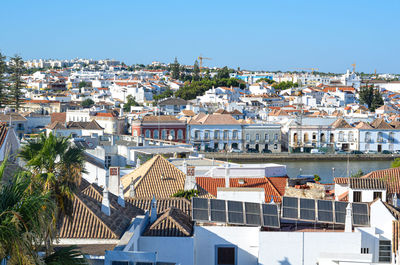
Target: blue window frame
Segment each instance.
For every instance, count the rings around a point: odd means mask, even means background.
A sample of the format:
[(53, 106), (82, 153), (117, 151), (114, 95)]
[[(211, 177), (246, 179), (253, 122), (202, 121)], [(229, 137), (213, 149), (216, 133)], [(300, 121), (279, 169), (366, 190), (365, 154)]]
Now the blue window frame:
[(215, 265), (237, 265), (237, 255), (238, 251), (237, 250), (237, 246), (233, 245), (226, 244), (222, 244), (220, 245), (215, 245), (215, 254), (214, 252), (215, 260)]

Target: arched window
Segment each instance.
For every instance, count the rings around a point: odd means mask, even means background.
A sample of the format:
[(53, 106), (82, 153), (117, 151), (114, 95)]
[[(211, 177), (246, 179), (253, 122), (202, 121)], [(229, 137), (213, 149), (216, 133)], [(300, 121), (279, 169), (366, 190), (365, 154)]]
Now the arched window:
[(320, 138), (322, 140), (319, 140), (323, 143), (327, 142), (326, 141), (326, 138), (324, 133), (321, 133)]
[(151, 137), (150, 134), (150, 130), (146, 130), (145, 132), (145, 136), (146, 138), (150, 138)]
[(256, 141), (259, 141), (260, 140), (260, 136), (257, 132), (256, 137)]
[(309, 140), (308, 133), (304, 133), (304, 143), (307, 143)]
[(167, 139), (167, 130), (163, 129), (162, 132), (162, 138), (163, 140)]
[(175, 140), (175, 130), (170, 130), (169, 136), (170, 135), (169, 139), (174, 140)]
[(154, 130), (153, 133), (153, 138), (155, 139), (159, 139), (159, 131), (158, 130)]
[(293, 136), (293, 143), (297, 144), (298, 142), (298, 137), (297, 133), (294, 133)]
[(183, 130), (179, 129), (178, 132), (178, 134), (177, 135), (179, 140), (183, 139)]

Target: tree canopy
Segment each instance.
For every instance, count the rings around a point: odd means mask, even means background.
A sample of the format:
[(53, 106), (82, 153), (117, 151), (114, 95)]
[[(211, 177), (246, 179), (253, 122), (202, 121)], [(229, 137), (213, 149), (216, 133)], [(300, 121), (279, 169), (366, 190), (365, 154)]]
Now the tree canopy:
[(359, 93), (360, 103), (363, 104), (367, 105), (368, 109), (373, 112), (378, 108), (383, 105), (384, 105), (384, 102), (381, 94), (379, 90), (380, 89), (375, 89), (373, 85), (369, 86), (369, 85), (366, 86), (361, 88)]
[(11, 73), (10, 80), (12, 83), (11, 89), (10, 89), (13, 105), (14, 105), (16, 110), (18, 111), (20, 107), (23, 96), (22, 90), (24, 83), (22, 79), (22, 75), (24, 70), (24, 63), (21, 57), (17, 55), (15, 55), (15, 56), (11, 58)]
[(92, 99), (88, 98), (89, 99), (86, 99), (81, 103), (82, 107), (87, 108), (88, 108), (92, 107), (95, 103)]
[(135, 100), (135, 99), (132, 95), (128, 95), (127, 98), (127, 102), (124, 104), (123, 109), (124, 112), (130, 112), (131, 110), (131, 106), (139, 106), (139, 105)]
[(294, 83), (290, 81), (282, 81), (284, 82), (274, 83), (273, 85), (274, 89), (279, 91), (289, 89), (289, 88), (298, 87), (298, 83)]
[(173, 62), (170, 66), (171, 77), (174, 79), (179, 79), (180, 75), (180, 65), (176, 57), (175, 56), (174, 64)]

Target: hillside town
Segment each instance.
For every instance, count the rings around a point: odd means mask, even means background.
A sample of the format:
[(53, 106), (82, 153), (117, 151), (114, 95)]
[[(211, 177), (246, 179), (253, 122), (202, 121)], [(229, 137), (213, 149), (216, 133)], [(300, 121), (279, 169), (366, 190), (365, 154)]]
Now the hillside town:
[[(180, 65), (177, 59), (168, 64), (155, 61), (148, 65), (127, 65), (121, 61), (80, 59), (66, 60), (27, 60), (14, 57), (0, 64), (1, 105), (0, 124), (1, 196), (6, 196), (22, 185), (31, 196), (38, 196), (43, 203), (48, 201), (45, 196), (49, 196), (60, 209), (50, 220), (56, 220), (55, 230), (42, 239), (46, 248), (37, 247), (32, 251), (48, 258), (58, 254), (57, 248), (69, 251), (86, 264), (368, 264), (400, 264), (400, 159), (400, 86), (399, 75), (358, 73), (355, 64), (343, 74), (321, 73), (314, 68), (291, 72), (262, 72), (202, 66), (203, 57), (198, 57), (193, 65)], [(352, 175), (334, 176), (290, 175), (284, 161), (271, 163), (273, 156), (304, 156), (315, 161), (329, 155), (343, 158), (342, 165), (349, 170), (348, 160), (377, 157), (393, 160), (393, 167)], [(0, 256), (5, 264), (16, 262), (12, 254), (18, 245), (4, 245)], [(12, 202), (1, 197), (13, 210), (6, 211), (2, 224), (14, 219), (10, 216), (26, 204)], [(256, 162), (244, 164), (240, 155), (252, 156)], [(37, 213), (53, 206), (32, 204)], [(42, 194), (41, 190), (50, 190), (50, 195)]]

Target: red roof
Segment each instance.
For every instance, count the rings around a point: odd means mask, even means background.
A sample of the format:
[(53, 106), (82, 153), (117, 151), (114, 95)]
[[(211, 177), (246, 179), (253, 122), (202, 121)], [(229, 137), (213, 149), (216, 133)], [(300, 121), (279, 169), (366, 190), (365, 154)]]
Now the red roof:
[[(281, 197), (284, 195), (288, 177), (265, 177), (263, 178), (230, 178), (230, 187), (234, 187), (236, 188), (240, 187), (247, 188), (263, 188), (265, 191), (265, 202), (270, 202), (272, 197), (275, 202), (281, 202)], [(225, 187), (225, 179), (223, 178), (199, 177), (196, 177), (196, 181), (197, 185), (215, 197), (217, 196), (217, 187)], [(239, 180), (244, 180), (244, 184), (239, 184)]]
[(95, 116), (100, 117), (114, 117), (112, 113), (107, 113), (99, 112), (95, 114), (97, 115)]

